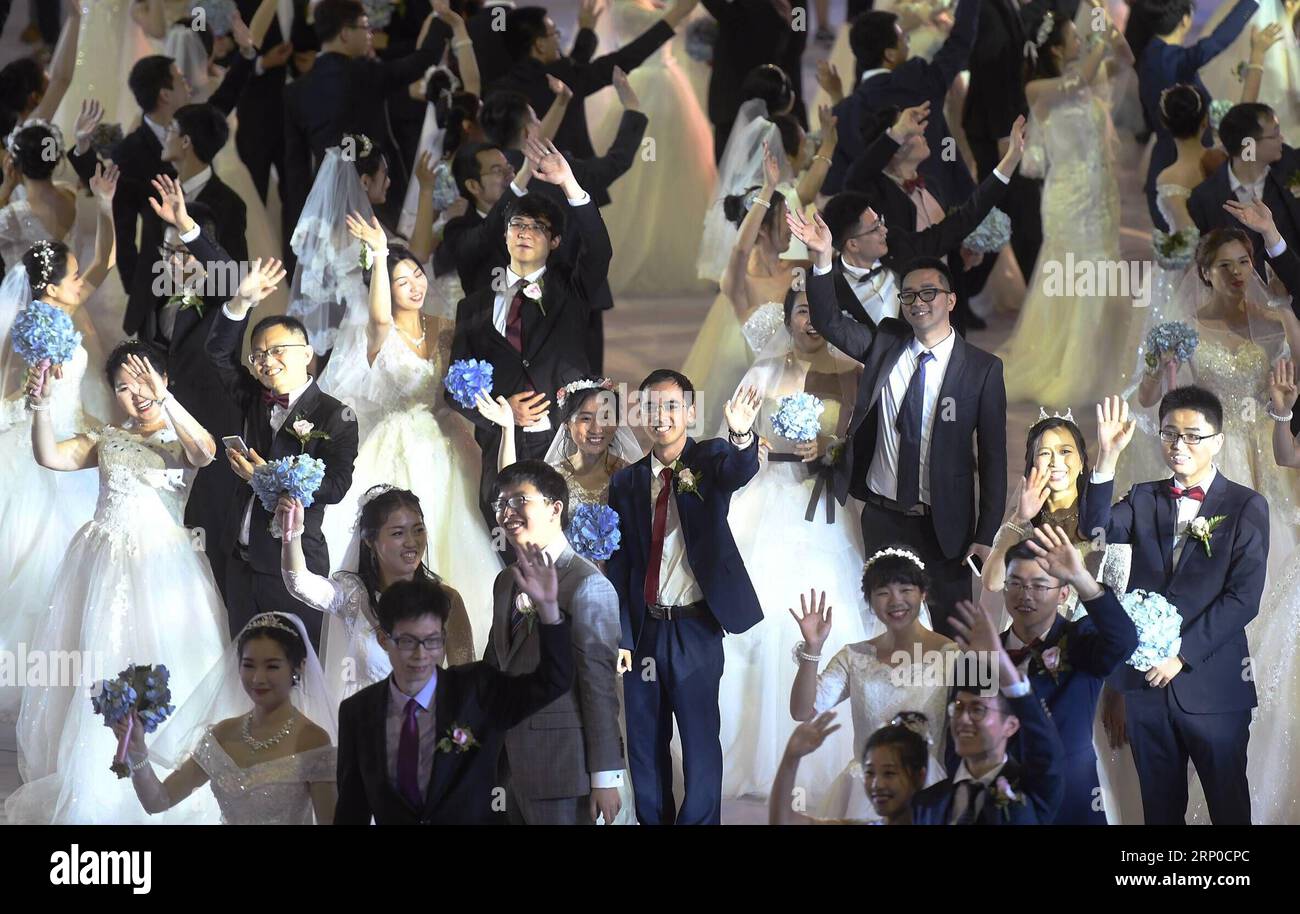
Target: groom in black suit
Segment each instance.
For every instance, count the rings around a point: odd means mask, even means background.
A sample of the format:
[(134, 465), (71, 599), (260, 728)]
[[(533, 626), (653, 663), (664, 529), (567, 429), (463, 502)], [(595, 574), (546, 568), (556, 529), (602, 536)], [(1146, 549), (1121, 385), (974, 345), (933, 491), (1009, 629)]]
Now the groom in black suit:
[(338, 796), (334, 824), (351, 825), (414, 825), (476, 825), (507, 824), (506, 791), (497, 775), (507, 732), (572, 689), (575, 675), (570, 631), (559, 604), (559, 584), (554, 562), (535, 546), (526, 549), (511, 570), (519, 590), (534, 602), (540, 654), (536, 669), (523, 675), (508, 675), (482, 661), (441, 669), (445, 654), (445, 626), (452, 603), (442, 584), (422, 578), (389, 586), (376, 608), (379, 641), (392, 662), (393, 674), (346, 699), (340, 706), (337, 775)]
[[(352, 411), (322, 391), (306, 370), (313, 354), (305, 327), (292, 316), (266, 316), (254, 326), (251, 335), (250, 372), (237, 367), (249, 311), (276, 287), (284, 272), (274, 260), (250, 274), (215, 319), (206, 342), (207, 355), (242, 417), (242, 428), (212, 430), (217, 437), (239, 434), (249, 451), (226, 448), (231, 468), (242, 482), (219, 543), (228, 556), (223, 591), (233, 636), (256, 613), (274, 611), (298, 613), (302, 605), (285, 589), (280, 570), (281, 539), (271, 531), (272, 517), (248, 484), (256, 465), (303, 453), (324, 461), (325, 475), (304, 517), (303, 548), (310, 571), (328, 576), (331, 564), (321, 527), (325, 506), (339, 502), (350, 488), (359, 432)], [(198, 227), (180, 237), (203, 263), (220, 258), (219, 249), (206, 244)], [(321, 625), (319, 613), (305, 613), (302, 617), (315, 646), (319, 644)]]
[(1159, 404), (1160, 438), (1172, 478), (1137, 484), (1112, 508), (1114, 466), (1134, 435), (1135, 421), (1128, 418), (1128, 403), (1114, 396), (1098, 407), (1099, 458), (1080, 506), (1080, 530), (1103, 530), (1108, 543), (1132, 543), (1133, 551), (1129, 587), (1162, 594), (1182, 615), (1181, 644), (1176, 653), (1144, 672), (1125, 665), (1109, 678), (1108, 685), (1124, 695), (1128, 733), (1138, 774), (1146, 825), (1183, 824), (1188, 801), (1188, 759), (1199, 775), (1213, 824), (1251, 824), (1251, 809), (1246, 767), (1251, 710), (1257, 703), (1245, 627), (1257, 615), (1266, 577), (1269, 540), (1269, 507), (1262, 495), (1223, 476), (1212, 462), (1223, 446), (1223, 407), (1211, 391), (1191, 386), (1170, 390)]
[[(972, 554), (986, 560), (1003, 513), (1006, 491), (1006, 398), (1001, 359), (967, 343), (949, 323), (956, 299), (947, 265), (935, 258), (918, 258), (902, 273), (898, 296), (904, 318), (884, 317), (875, 328), (859, 323), (841, 312), (833, 284), (831, 232), (819, 214), (814, 225), (793, 214), (787, 216), (793, 231), (814, 256), (814, 268), (807, 287), (812, 324), (827, 340), (864, 366), (844, 452), (835, 472), (836, 496), (843, 505), (849, 493), (865, 502), (862, 517), (863, 542), (868, 553), (901, 541), (919, 552), (933, 581), (929, 604), (936, 631), (949, 634), (948, 615), (957, 601), (971, 599), (971, 576), (965, 560)], [(976, 507), (976, 473), (978, 477), (978, 511)]]
[[(605, 226), (590, 196), (576, 180), (568, 162), (551, 143), (529, 142), (528, 153), (536, 179), (560, 186), (569, 204), (563, 210), (547, 197), (531, 193), (519, 196), (509, 188), (503, 190), (505, 239), (510, 259), (503, 278), (463, 298), (458, 305), (450, 360), (473, 359), (489, 361), (494, 369), (492, 397), (506, 397), (514, 414), (517, 455), (521, 458), (544, 457), (561, 419), (554, 403), (557, 391), (569, 382), (591, 375), (586, 342), (590, 306), (594, 293), (605, 283), (612, 250)], [(475, 436), (483, 455), (479, 505), (490, 530), (497, 526), (490, 503), (495, 487), (501, 428), (472, 408), (463, 407), (446, 391), (446, 402), (476, 425)], [(579, 246), (571, 265), (558, 257), (561, 244)]]

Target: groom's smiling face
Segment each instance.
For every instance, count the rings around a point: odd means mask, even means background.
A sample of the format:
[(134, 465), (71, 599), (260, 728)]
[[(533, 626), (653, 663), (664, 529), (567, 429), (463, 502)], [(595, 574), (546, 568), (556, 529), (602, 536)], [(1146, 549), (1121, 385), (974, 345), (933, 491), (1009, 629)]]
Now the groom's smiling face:
[[(1180, 408), (1169, 411), (1161, 420), (1162, 447), (1166, 463), (1178, 478), (1190, 481), (1198, 481), (1210, 467), (1223, 445), (1223, 436), (1199, 410)], [(1168, 434), (1210, 436), (1195, 444), (1189, 444), (1180, 437), (1171, 442), (1166, 442), (1162, 439)]]

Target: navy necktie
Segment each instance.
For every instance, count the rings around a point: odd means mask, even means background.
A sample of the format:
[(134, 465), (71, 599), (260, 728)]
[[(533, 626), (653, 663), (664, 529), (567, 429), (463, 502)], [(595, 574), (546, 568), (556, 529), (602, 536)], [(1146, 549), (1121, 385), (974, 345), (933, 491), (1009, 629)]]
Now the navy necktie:
[(897, 415), (896, 425), (899, 435), (896, 502), (909, 509), (920, 501), (920, 453), (926, 370), (926, 364), (935, 357), (928, 351), (923, 351), (918, 358), (916, 368), (909, 382)]

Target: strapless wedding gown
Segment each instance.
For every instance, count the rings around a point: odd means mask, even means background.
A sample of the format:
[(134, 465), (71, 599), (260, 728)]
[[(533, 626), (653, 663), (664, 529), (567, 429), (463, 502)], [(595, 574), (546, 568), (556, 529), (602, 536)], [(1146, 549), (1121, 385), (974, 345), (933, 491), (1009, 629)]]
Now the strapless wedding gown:
[[(327, 510), (322, 528), (337, 563), (346, 555), (356, 520), (359, 498), (374, 485), (385, 483), (412, 490), (420, 499), (428, 534), (428, 566), (464, 596), (476, 644), (487, 644), (492, 620), (492, 585), (502, 565), (478, 509), (477, 495), (481, 468), (480, 454), (465, 420), (445, 406), (443, 398), (443, 367), (441, 355), (426, 361), (410, 350), (394, 327), (368, 370), (357, 364), (347, 371), (341, 363), (330, 387), (323, 376), (320, 387), (357, 410), (361, 440), (354, 466), (352, 487), (343, 500)], [(336, 369), (332, 358), (327, 375)]]
[[(0, 528), (0, 650), (13, 655), (32, 645), (32, 636), (48, 609), (58, 570), (76, 531), (92, 518), (98, 497), (98, 478), (93, 468), (66, 474), (49, 470), (36, 464), (31, 443), (32, 414), (26, 409), (24, 396), (19, 391), (0, 405)], [(72, 360), (63, 366), (63, 377), (52, 381), (49, 414), (56, 438), (62, 440), (87, 430), (90, 424), (82, 410), (79, 390), (89, 362), (85, 348), (78, 347)], [(0, 721), (16, 721), (23, 690), (17, 685), (0, 685)]]
[(336, 782), (337, 750), (335, 746), (325, 746), (242, 768), (234, 762), (209, 730), (197, 746), (193, 758), (210, 777), (209, 785), (221, 812), (221, 824), (242, 825), (311, 825), (316, 821), (310, 789), (313, 784)]
[[(1089, 289), (1067, 284), (1074, 265), (1115, 263), (1119, 258), (1120, 201), (1112, 145), (1113, 129), (1107, 104), (1089, 88), (1083, 85), (1039, 113), (1030, 129), (1039, 128), (1047, 164), (1042, 200), (1043, 244), (1016, 329), (999, 353), (1005, 365), (1005, 382), (1008, 402), (1028, 402), (1060, 408), (1093, 403), (1128, 365), (1118, 367), (1104, 356), (1124, 353), (1133, 312), (1132, 298), (1117, 297), (1126, 290)], [(1106, 269), (1093, 269), (1099, 280), (1110, 274)], [(1067, 277), (1063, 288), (1056, 288), (1061, 276)]]
[[(767, 796), (795, 724), (789, 713), (790, 695), (798, 668), (791, 653), (803, 636), (786, 610), (797, 607), (810, 586), (826, 592), (826, 605), (834, 607), (834, 625), (821, 653), (828, 657), (847, 645), (875, 635), (882, 627), (861, 596), (863, 553), (858, 504), (835, 505), (834, 522), (827, 522), (825, 491), (815, 497), (816, 513), (811, 521), (805, 519), (817, 481), (803, 462), (773, 461), (770, 457), (761, 463), (758, 474), (733, 497), (728, 520), (746, 569), (762, 603), (764, 621), (746, 632), (724, 638), (725, 664), (718, 697), (722, 715), (721, 742), (725, 759), (723, 793), (725, 797)], [(771, 418), (782, 396), (804, 390), (822, 399), (821, 434), (835, 436), (843, 410), (853, 409), (842, 390), (856, 391), (856, 379), (840, 385), (838, 376), (786, 369), (779, 385), (766, 392), (756, 433), (770, 441), (774, 453), (792, 451), (793, 443), (772, 431)], [(853, 748), (852, 732), (845, 726), (801, 764), (799, 784), (807, 790), (808, 810), (821, 809)], [(765, 367), (766, 359), (754, 366), (756, 373)]]
[(108, 769), (118, 746), (115, 737), (92, 710), (86, 687), (95, 680), (112, 677), (131, 664), (166, 664), (173, 706), (181, 705), (218, 659), (227, 640), (226, 615), (205, 557), (181, 522), (186, 494), (195, 472), (185, 467), (182, 446), (169, 428), (145, 437), (123, 428), (108, 427), (90, 435), (97, 445), (100, 492), (94, 518), (76, 534), (56, 575), (53, 595), (34, 635), (32, 648), (49, 656), (54, 652), (77, 652), (94, 662), (83, 663), (83, 683), (26, 688), (18, 724), (18, 743), (26, 783), (5, 802), (10, 823), (82, 824), (174, 823), (204, 821), (204, 806), (181, 807), (151, 818), (143, 811), (128, 779), (119, 779)]
[[(629, 83), (641, 100), (641, 109), (650, 123), (632, 167), (610, 187), (611, 204), (601, 210), (615, 253), (609, 272), (609, 284), (615, 295), (634, 294), (671, 295), (703, 291), (706, 284), (696, 278), (695, 269), (705, 213), (709, 207), (716, 180), (710, 124), (678, 62), (678, 53), (671, 40), (629, 74)], [(609, 13), (619, 34), (629, 40), (652, 26), (664, 14), (638, 0), (616, 0)], [(611, 89), (606, 92), (613, 100), (590, 131), (597, 150), (606, 150), (614, 138), (624, 110)]]

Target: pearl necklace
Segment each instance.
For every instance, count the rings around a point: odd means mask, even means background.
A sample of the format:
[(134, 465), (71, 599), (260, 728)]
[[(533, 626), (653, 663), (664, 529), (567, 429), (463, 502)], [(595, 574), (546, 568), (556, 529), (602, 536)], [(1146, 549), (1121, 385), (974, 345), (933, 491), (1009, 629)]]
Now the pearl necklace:
[(251, 711), (243, 720), (241, 736), (244, 743), (254, 752), (265, 750), (276, 745), (289, 735), (293, 728), (297, 717), (291, 716), (277, 733), (266, 739), (259, 740), (252, 737), (250, 728), (252, 719)]
[(403, 336), (414, 346), (418, 347), (423, 345), (427, 336), (425, 316), (422, 312), (420, 316), (421, 330), (421, 335), (417, 338), (411, 336), (404, 330), (394, 322), (394, 326), (396, 326), (399, 333)]

